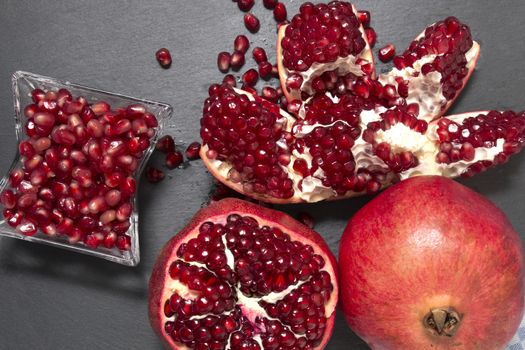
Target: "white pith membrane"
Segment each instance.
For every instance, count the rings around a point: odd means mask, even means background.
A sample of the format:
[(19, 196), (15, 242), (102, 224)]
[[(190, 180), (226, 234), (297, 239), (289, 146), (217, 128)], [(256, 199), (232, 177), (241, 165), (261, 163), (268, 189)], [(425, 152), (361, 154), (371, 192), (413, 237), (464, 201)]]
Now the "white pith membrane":
[[(440, 72), (436, 71), (431, 72), (425, 75), (422, 72), (422, 66), (428, 63), (432, 63), (439, 55), (434, 54), (425, 56), (414, 62), (412, 67), (407, 67), (399, 70), (394, 66), (390, 72), (381, 74), (378, 79), (383, 85), (390, 84), (398, 88), (397, 77), (409, 82), (408, 89), (408, 97), (405, 99), (407, 104), (416, 103), (419, 107), (419, 113), (418, 118), (429, 122), (442, 115), (442, 112), (450, 106), (450, 101), (443, 96), (442, 76)], [(474, 41), (472, 47), (466, 52), (465, 56), (467, 63), (466, 68), (471, 72), (475, 65), (480, 51), (480, 47), (478, 43)], [(414, 40), (418, 40), (425, 36), (425, 32), (423, 32)]]
[[(366, 75), (363, 71), (363, 66), (368, 65), (374, 66), (373, 54), (365, 33), (364, 27), (360, 24), (358, 29), (365, 43), (363, 50), (356, 55), (351, 55), (344, 57), (339, 57), (333, 62), (328, 62), (322, 63), (314, 62), (306, 71), (302, 71), (291, 70), (283, 65), (281, 41), (285, 36), (285, 32), (287, 25), (281, 27), (278, 32), (277, 53), (278, 57), (277, 61), (279, 69), (279, 73), (283, 89), (286, 88), (286, 78), (292, 74), (298, 74), (302, 77), (303, 82), (299, 90), (289, 90), (289, 101), (302, 99), (301, 92), (311, 95), (315, 93), (311, 86), (314, 79), (329, 71), (335, 71), (338, 76), (344, 76), (351, 73), (359, 78)], [(352, 13), (358, 18), (358, 11), (352, 3)], [(372, 77), (375, 73), (375, 69), (372, 69)]]
[[(235, 286), (227, 282), (235, 294), (236, 306), (240, 307), (243, 316), (253, 328), (255, 333), (251, 339), (257, 342), (261, 350), (265, 349), (261, 336), (266, 331), (263, 323), (260, 319), (265, 319), (279, 322), (284, 330), (289, 330), (297, 340), (306, 335), (294, 333), (290, 325), (283, 323), (281, 319), (269, 316), (267, 312), (259, 303), (260, 301), (275, 304), (303, 285), (310, 282), (314, 278), (314, 273), (305, 281), (298, 280), (282, 291), (278, 292), (271, 292), (261, 296), (247, 296), (241, 290), (239, 281)], [(173, 259), (166, 264), (165, 274), (168, 281), (161, 296), (163, 302), (169, 299), (173, 294), (177, 294), (184, 299), (194, 301), (200, 296), (201, 292), (192, 290), (177, 279), (172, 279), (170, 275), (170, 268), (174, 262), (180, 261), (190, 266), (201, 268), (220, 279), (216, 272), (203, 263), (194, 261), (187, 261), (175, 255)], [(333, 288), (329, 299), (324, 305), (324, 317), (328, 320), (335, 311), (338, 296)], [(226, 234), (222, 234), (221, 240), (227, 260), (226, 264), (235, 274), (235, 257), (227, 245)], [(210, 316), (220, 317), (232, 315), (234, 310), (218, 314), (210, 313), (199, 315), (195, 315), (183, 320), (200, 320)], [(207, 222), (224, 225), (228, 222), (226, 216), (222, 215), (208, 218)], [(326, 272), (332, 277), (336, 275), (330, 262), (326, 260), (324, 266), (316, 272)], [(233, 333), (242, 329), (243, 322), (233, 331), (229, 333), (225, 350), (231, 349), (231, 337)], [(168, 317), (162, 312), (162, 325), (169, 321), (177, 321), (177, 315)], [(199, 236), (199, 227), (195, 228), (193, 233), (187, 236), (185, 242), (189, 242), (190, 240)], [(255, 219), (262, 227), (261, 220), (255, 216), (233, 212), (228, 215), (236, 214), (242, 217), (249, 217)], [(290, 231), (277, 223), (272, 223), (271, 227), (279, 229), (286, 234)], [(303, 237), (300, 242), (306, 246), (314, 247), (317, 245)], [(181, 343), (175, 342), (180, 349), (190, 349)], [(320, 253), (314, 250), (313, 254)], [(292, 236), (289, 241), (293, 241)], [(256, 318), (260, 320), (257, 323)]]

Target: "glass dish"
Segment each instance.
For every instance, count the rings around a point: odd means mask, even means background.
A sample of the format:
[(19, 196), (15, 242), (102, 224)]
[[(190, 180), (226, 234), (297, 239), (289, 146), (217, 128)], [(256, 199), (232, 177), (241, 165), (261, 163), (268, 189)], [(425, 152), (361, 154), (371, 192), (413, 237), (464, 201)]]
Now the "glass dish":
[[(12, 75), (12, 85), (16, 125), (15, 129), (18, 145), (27, 138), (26, 129), (27, 119), (23, 108), (33, 103), (31, 92), (35, 89), (40, 89), (45, 92), (66, 89), (70, 91), (73, 98), (83, 96), (89, 105), (101, 101), (106, 101), (111, 107), (112, 111), (120, 107), (124, 108), (130, 105), (143, 105), (147, 111), (154, 115), (158, 122), (158, 126), (147, 126), (155, 131), (139, 136), (149, 137), (150, 143), (148, 147), (136, 154), (142, 154), (141, 158), (136, 157), (136, 168), (126, 175), (133, 178), (137, 183), (153, 150), (158, 139), (162, 136), (172, 112), (172, 107), (167, 104), (125, 96), (54, 79), (26, 72), (18, 71)], [(129, 227), (125, 233), (130, 239), (131, 246), (129, 250), (120, 250), (116, 247), (109, 249), (100, 244), (97, 248), (90, 247), (81, 240), (75, 243), (71, 243), (67, 235), (57, 235), (53, 237), (45, 234), (39, 229), (35, 235), (31, 236), (21, 234), (16, 228), (9, 225), (3, 215), (1, 215), (0, 228), (0, 235), (54, 246), (97, 257), (128, 266), (136, 266), (140, 260), (139, 237), (139, 224), (137, 191), (124, 201), (118, 203), (131, 203), (133, 207), (129, 219)], [(18, 150), (9, 171), (0, 182), (0, 193), (7, 189), (11, 188), (10, 175), (13, 170), (21, 167), (25, 158), (20, 155), (20, 150)], [(89, 158), (85, 166), (91, 166)], [(133, 121), (132, 116), (127, 119)], [(122, 133), (122, 139), (126, 141)], [(81, 189), (87, 191), (85, 187)], [(54, 140), (50, 135), (50, 139)]]

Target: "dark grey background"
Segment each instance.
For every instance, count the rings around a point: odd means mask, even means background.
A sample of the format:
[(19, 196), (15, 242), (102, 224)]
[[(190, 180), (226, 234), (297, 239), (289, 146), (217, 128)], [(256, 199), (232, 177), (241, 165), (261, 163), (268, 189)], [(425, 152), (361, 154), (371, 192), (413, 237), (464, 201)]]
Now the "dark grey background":
[[(6, 173), (16, 148), (9, 76), (16, 70), (25, 70), (108, 90), (169, 103), (175, 108), (170, 130), (180, 144), (187, 144), (197, 138), (202, 105), (209, 84), (223, 78), (216, 68), (216, 56), (219, 51), (230, 50), (235, 35), (246, 32), (237, 5), (228, 0), (100, 1), (63, 0), (40, 1), (0, 0), (0, 150), (0, 173)], [(10, 239), (0, 239), (0, 349), (116, 349), (160, 349), (161, 345), (151, 330), (147, 319), (147, 281), (157, 253), (163, 244), (180, 229), (207, 200), (213, 180), (197, 160), (187, 168), (170, 171), (165, 182), (155, 185), (143, 181), (140, 187), (142, 263), (135, 269), (53, 248)], [(428, 25), (449, 15), (455, 15), (470, 25), (475, 38), (481, 43), (482, 51), (477, 70), (452, 112), (492, 109), (524, 109), (525, 44), (525, 3), (521, 0), (505, 1), (383, 0), (374, 2), (356, 1), (357, 7), (371, 10), (373, 27), (378, 31), (378, 47), (391, 40), (401, 52), (415, 36)], [(506, 165), (462, 182), (487, 196), (505, 211), (518, 231), (525, 233), (525, 183), (525, 157), (520, 153)], [(316, 229), (325, 237), (337, 255), (340, 235), (348, 218), (370, 198), (362, 198), (329, 203), (280, 207), (291, 214), (304, 209), (313, 214), (317, 222)], [(273, 17), (258, 1), (254, 11), (261, 19), (262, 28), (258, 35), (249, 35), (253, 43), (267, 48), (272, 61), (275, 36)], [(329, 350), (367, 348), (346, 326), (340, 317)], [(154, 58), (155, 51), (164, 45), (170, 49), (174, 60), (171, 70), (161, 70)], [(303, 1), (287, 0), (289, 13), (293, 13)], [(152, 162), (161, 166), (161, 157), (153, 157)]]

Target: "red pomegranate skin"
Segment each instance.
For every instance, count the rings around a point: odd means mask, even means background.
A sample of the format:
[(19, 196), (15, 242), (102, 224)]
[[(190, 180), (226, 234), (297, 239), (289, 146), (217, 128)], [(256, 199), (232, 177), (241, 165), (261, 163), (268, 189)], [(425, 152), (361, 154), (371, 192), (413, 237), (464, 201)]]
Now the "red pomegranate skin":
[[(340, 301), (347, 321), (351, 328), (374, 349), (402, 350), (441, 349), (502, 349), (513, 336), (523, 316), (524, 296), (523, 252), (520, 239), (503, 212), (479, 194), (451, 180), (441, 177), (430, 176), (413, 178), (399, 183), (382, 193), (360, 210), (350, 221), (343, 234), (340, 249)], [(462, 317), (457, 331), (453, 336), (433, 335), (423, 325), (423, 318), (431, 309), (453, 307)]]
[[(150, 322), (153, 329), (162, 340), (166, 349), (180, 349), (180, 344), (175, 343), (170, 337), (166, 337), (162, 331), (164, 326), (162, 322), (162, 306), (165, 301), (163, 297), (164, 287), (169, 277), (169, 270), (171, 263), (176, 256), (176, 251), (179, 245), (189, 239), (204, 221), (212, 221), (216, 218), (225, 217), (232, 213), (238, 213), (242, 215), (251, 216), (263, 222), (271, 224), (273, 222), (285, 227), (289, 233), (293, 232), (304, 237), (305, 241), (309, 241), (322, 249), (330, 263), (330, 265), (336, 267), (337, 263), (335, 256), (331, 253), (330, 249), (322, 237), (316, 232), (282, 212), (262, 207), (252, 203), (233, 198), (227, 198), (213, 203), (197, 212), (190, 222), (176, 235), (165, 244), (156, 260), (149, 282), (148, 303), (148, 310)], [(326, 322), (326, 328), (322, 342), (316, 349), (323, 349), (331, 338), (336, 315), (335, 309), (331, 316)], [(338, 293), (338, 281), (337, 268), (334, 272), (335, 282), (334, 280), (335, 293)]]

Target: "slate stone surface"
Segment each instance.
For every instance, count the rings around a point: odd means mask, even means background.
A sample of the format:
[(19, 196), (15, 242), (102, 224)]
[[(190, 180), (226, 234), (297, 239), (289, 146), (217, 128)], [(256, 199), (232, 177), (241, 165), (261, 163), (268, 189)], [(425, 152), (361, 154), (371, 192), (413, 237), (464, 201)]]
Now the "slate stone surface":
[[(218, 51), (231, 50), (233, 39), (238, 33), (246, 33), (239, 10), (232, 1), (206, 0), (123, 0), (103, 1), (59, 0), (52, 1), (0, 0), (0, 173), (6, 173), (16, 149), (10, 85), (10, 75), (17, 70), (24, 70), (124, 94), (167, 102), (174, 106), (174, 115), (170, 129), (179, 144), (186, 145), (197, 138), (202, 105), (209, 83), (223, 78), (215, 66)], [(135, 269), (53, 248), (5, 238), (0, 239), (0, 350), (161, 349), (161, 345), (151, 330), (147, 319), (147, 281), (157, 253), (161, 247), (207, 200), (213, 180), (197, 160), (186, 169), (170, 171), (165, 182), (153, 185), (143, 181), (140, 187), (142, 263)], [(488, 109), (524, 108), (525, 68), (525, 25), (523, 21), (525, 2), (518, 0), (498, 1), (400, 0), (355, 1), (358, 8), (368, 8), (372, 13), (372, 23), (378, 34), (378, 48), (391, 41), (402, 51), (428, 24), (453, 14), (470, 25), (475, 38), (481, 43), (482, 51), (477, 70), (451, 113)], [(506, 211), (517, 230), (525, 233), (525, 182), (525, 155), (516, 156), (506, 165), (462, 182), (485, 195)], [(340, 235), (348, 218), (370, 199), (360, 198), (337, 202), (279, 207), (290, 214), (307, 209), (317, 221), (316, 229), (325, 237), (337, 255)], [(265, 46), (272, 61), (275, 34), (272, 14), (258, 2), (254, 12), (261, 18), (261, 30), (258, 35), (249, 35), (252, 45)], [(328, 350), (367, 349), (366, 345), (350, 331), (340, 316)], [(154, 52), (163, 45), (170, 49), (174, 59), (172, 69), (162, 70), (154, 59)], [(289, 13), (294, 13), (302, 1), (287, 0)], [(152, 162), (161, 165), (161, 157), (154, 157)]]

